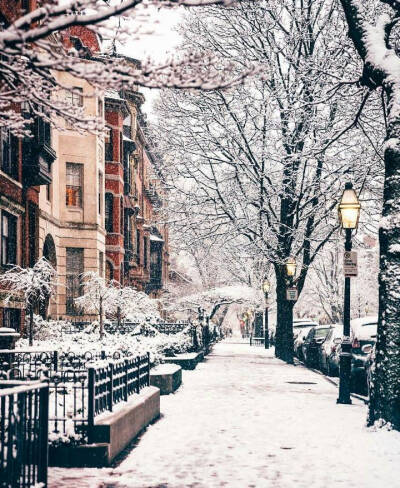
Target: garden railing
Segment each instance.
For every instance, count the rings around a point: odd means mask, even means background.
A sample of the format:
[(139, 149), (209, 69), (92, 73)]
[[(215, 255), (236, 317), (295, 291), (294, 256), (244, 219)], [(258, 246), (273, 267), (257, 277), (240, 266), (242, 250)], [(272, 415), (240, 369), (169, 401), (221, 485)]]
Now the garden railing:
[(37, 486), (47, 487), (48, 450), (48, 412), (49, 388), (48, 383), (12, 381), (2, 381), (0, 385), (0, 488), (21, 488)]

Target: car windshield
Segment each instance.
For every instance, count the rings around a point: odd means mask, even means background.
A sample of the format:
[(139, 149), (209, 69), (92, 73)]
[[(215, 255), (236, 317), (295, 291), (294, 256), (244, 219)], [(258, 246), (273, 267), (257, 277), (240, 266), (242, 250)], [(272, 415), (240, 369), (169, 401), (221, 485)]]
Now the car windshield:
[(326, 337), (328, 333), (330, 330), (330, 328), (322, 329), (316, 329), (315, 334), (315, 338), (322, 338)]

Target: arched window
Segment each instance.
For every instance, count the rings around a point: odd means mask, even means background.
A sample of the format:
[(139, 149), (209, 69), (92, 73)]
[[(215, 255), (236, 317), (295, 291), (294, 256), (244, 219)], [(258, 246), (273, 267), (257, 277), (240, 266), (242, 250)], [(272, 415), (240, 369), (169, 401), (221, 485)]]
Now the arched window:
[(114, 198), (112, 193), (106, 193), (105, 196), (105, 228), (107, 232), (113, 232), (113, 202)]

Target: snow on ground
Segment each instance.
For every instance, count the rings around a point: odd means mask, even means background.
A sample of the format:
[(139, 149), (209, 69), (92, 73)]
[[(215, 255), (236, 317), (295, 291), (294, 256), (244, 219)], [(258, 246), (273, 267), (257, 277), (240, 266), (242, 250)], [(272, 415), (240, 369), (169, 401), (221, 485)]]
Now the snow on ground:
[(211, 355), (193, 371), (184, 371), (183, 386), (173, 395), (161, 398), (162, 418), (147, 429), (138, 443), (116, 469), (50, 469), (50, 487), (56, 488), (168, 488), (258, 487), (262, 488), (385, 487), (400, 488), (400, 433), (365, 428), (366, 406), (355, 398), (352, 406), (336, 404), (337, 388), (323, 377), (301, 366), (286, 365), (273, 357), (273, 351), (237, 343), (233, 339), (216, 345)]

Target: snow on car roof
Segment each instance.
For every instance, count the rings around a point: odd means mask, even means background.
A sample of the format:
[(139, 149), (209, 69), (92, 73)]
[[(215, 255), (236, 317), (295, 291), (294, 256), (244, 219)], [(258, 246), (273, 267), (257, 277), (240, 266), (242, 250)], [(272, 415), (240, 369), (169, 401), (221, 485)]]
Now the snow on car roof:
[(378, 316), (366, 316), (368, 317), (363, 317), (351, 320), (351, 326), (354, 328), (367, 325), (373, 325), (378, 323)]

